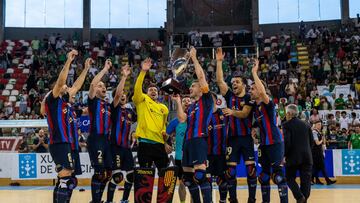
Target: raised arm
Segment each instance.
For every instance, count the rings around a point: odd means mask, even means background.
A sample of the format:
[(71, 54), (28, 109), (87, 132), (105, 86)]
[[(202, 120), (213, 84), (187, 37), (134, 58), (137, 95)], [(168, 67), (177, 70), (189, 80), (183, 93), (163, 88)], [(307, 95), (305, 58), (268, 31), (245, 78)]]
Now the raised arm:
[(220, 94), (224, 96), (227, 92), (228, 90), (228, 86), (224, 80), (222, 65), (223, 60), (225, 55), (222, 51), (222, 49), (220, 46), (218, 49), (217, 47), (216, 58), (217, 65), (216, 70), (216, 81), (218, 86), (220, 90)]
[(89, 93), (89, 98), (92, 99), (94, 98), (96, 93), (95, 90), (96, 85), (100, 82), (103, 77), (108, 71), (112, 65), (111, 60), (109, 59), (107, 59), (105, 63), (104, 67), (93, 79), (90, 86)]
[(151, 60), (152, 59), (148, 58), (143, 61), (141, 66), (141, 70), (137, 78), (134, 88), (133, 102), (136, 104), (137, 104), (144, 100), (144, 97), (142, 89), (143, 82), (147, 71), (151, 68), (152, 65)]
[(59, 96), (61, 89), (66, 83), (67, 78), (70, 66), (72, 62), (78, 54), (79, 53), (75, 50), (71, 50), (67, 55), (67, 60), (64, 66), (59, 75), (54, 87), (52, 91), (55, 98), (56, 98)]
[(48, 96), (52, 91), (49, 91), (45, 96), (42, 101), (41, 104), (40, 110), (40, 114), (43, 116), (45, 116), (46, 112), (45, 109), (45, 105), (46, 99)]
[(266, 92), (266, 90), (258, 75), (259, 62), (256, 58), (255, 63), (252, 69), (252, 73), (256, 88), (257, 88), (261, 101), (267, 104), (270, 102), (270, 99)]
[(195, 72), (197, 77), (199, 81), (200, 86), (203, 92), (203, 93), (207, 93), (209, 90), (208, 84), (205, 77), (205, 74), (197, 58), (196, 54), (196, 50), (193, 46), (190, 51), (190, 56), (194, 64), (195, 68)]
[(125, 84), (127, 78), (130, 74), (131, 73), (129, 65), (126, 65), (122, 67), (122, 76), (120, 81), (116, 89), (116, 91), (114, 99), (114, 106), (117, 107), (120, 101), (121, 96), (122, 97)]
[(172, 98), (171, 99), (176, 103), (177, 109), (177, 116), (180, 123), (186, 122), (187, 118), (187, 117), (186, 113), (185, 113), (181, 103), (181, 99), (179, 95), (174, 95), (170, 97)]
[(84, 82), (89, 69), (90, 69), (90, 67), (93, 62), (94, 61), (90, 58), (87, 58), (85, 62), (85, 67), (78, 78), (77, 79), (74, 83), (72, 87), (70, 88), (69, 92), (69, 96), (71, 97), (75, 95), (81, 88)]

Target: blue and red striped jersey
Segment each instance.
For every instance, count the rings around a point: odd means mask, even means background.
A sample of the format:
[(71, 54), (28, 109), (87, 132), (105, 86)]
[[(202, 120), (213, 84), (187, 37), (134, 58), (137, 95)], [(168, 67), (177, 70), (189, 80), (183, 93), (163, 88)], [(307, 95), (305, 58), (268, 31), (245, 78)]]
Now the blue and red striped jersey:
[(94, 99), (88, 98), (88, 109), (90, 120), (90, 136), (93, 135), (104, 136), (108, 136), (110, 135), (111, 125), (111, 112), (110, 110), (111, 108), (109, 103), (96, 97), (92, 98)]
[(71, 117), (71, 113), (69, 107), (69, 106), (66, 100), (60, 97), (55, 98), (52, 92), (47, 96), (47, 97), (45, 101), (45, 109), (47, 117), (47, 121), (49, 130), (50, 137), (50, 144), (61, 143), (72, 143), (71, 132), (70, 133), (71, 128), (69, 122)]
[(217, 111), (213, 113), (212, 114), (211, 120), (208, 129), (209, 129), (208, 144), (208, 154), (211, 155), (221, 155), (226, 153), (227, 138), (228, 128), (228, 117), (224, 116), (224, 115), (221, 109), (217, 109)]
[[(232, 136), (251, 136), (252, 120), (252, 112), (251, 114), (250, 112), (248, 117), (244, 119), (233, 116), (229, 116), (229, 137)], [(225, 95), (224, 97), (227, 103), (228, 108), (235, 110), (241, 110), (246, 106), (253, 106), (251, 99), (249, 94), (245, 94), (242, 98), (237, 96), (229, 89)]]
[(72, 150), (78, 151), (79, 149), (79, 142), (78, 125), (78, 120), (77, 118), (81, 116), (82, 112), (82, 110), (75, 110), (73, 106), (70, 106), (70, 110), (71, 112), (70, 116), (71, 116), (70, 120), (71, 130), (71, 135), (73, 142), (72, 141), (71, 146)]
[(274, 103), (271, 99), (268, 104), (266, 104), (262, 102), (260, 104), (256, 105), (256, 107), (254, 111), (254, 119), (256, 123), (260, 130), (260, 143), (263, 145), (271, 145), (276, 143), (280, 143), (284, 141), (283, 135), (282, 134), (277, 126), (277, 121), (276, 116), (275, 105)]
[(200, 99), (195, 102), (188, 108), (187, 115), (187, 124), (186, 135), (185, 133), (186, 140), (189, 140), (194, 138), (205, 137), (208, 135), (208, 126), (211, 119), (211, 115), (213, 110), (213, 106), (214, 104), (212, 96), (210, 92), (206, 93), (204, 93)]
[(128, 108), (123, 108), (119, 105), (115, 108), (112, 102), (111, 108), (112, 115), (112, 119), (111, 143), (126, 148), (130, 148), (131, 144), (130, 134), (130, 130), (132, 123), (136, 121), (136, 115), (132, 109)]

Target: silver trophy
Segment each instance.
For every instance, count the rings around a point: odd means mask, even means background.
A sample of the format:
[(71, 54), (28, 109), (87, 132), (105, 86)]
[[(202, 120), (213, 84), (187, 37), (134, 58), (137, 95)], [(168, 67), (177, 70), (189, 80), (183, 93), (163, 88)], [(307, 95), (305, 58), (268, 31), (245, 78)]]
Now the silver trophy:
[(169, 94), (177, 94), (182, 93), (184, 89), (182, 84), (179, 82), (177, 78), (185, 71), (188, 66), (188, 65), (190, 58), (190, 53), (185, 49), (176, 48), (172, 55), (171, 60), (171, 68), (173, 75), (173, 77), (168, 79), (164, 82), (163, 83), (161, 89)]

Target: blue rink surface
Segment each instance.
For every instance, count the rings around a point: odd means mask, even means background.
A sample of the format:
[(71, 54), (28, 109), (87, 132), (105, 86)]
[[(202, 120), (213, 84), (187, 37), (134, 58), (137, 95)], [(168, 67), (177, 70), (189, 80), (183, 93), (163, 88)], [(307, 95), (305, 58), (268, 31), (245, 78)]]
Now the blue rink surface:
[[(359, 190), (360, 188), (360, 184), (342, 184), (336, 185), (331, 185), (330, 186), (324, 185), (316, 185), (312, 186), (312, 189), (317, 190), (327, 190), (331, 189), (338, 190)], [(53, 190), (54, 186), (0, 186), (0, 190)], [(80, 186), (75, 189), (77, 190), (81, 189), (90, 190), (90, 186), (86, 186), (82, 187)], [(247, 190), (247, 186), (239, 186), (238, 185), (237, 190)], [(277, 187), (276, 185), (272, 185), (271, 188), (273, 189), (277, 189)], [(217, 186), (214, 186), (215, 189), (217, 189)], [(154, 188), (157, 189), (156, 185)], [(260, 187), (257, 188), (260, 189)]]

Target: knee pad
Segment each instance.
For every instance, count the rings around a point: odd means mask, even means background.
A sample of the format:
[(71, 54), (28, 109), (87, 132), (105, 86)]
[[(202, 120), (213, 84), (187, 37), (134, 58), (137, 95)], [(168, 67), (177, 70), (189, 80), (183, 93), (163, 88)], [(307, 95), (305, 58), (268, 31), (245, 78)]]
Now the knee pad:
[(195, 182), (199, 185), (200, 185), (205, 182), (208, 181), (206, 174), (206, 171), (205, 170), (197, 169), (196, 169), (194, 174), (194, 178), (193, 176)]
[(250, 165), (246, 165), (247, 175), (248, 178), (252, 178), (255, 179), (256, 177), (256, 169), (255, 164), (248, 164)]
[(267, 174), (263, 172), (261, 172), (258, 178), (259, 181), (261, 185), (269, 185), (270, 183), (270, 178), (269, 174)]
[(228, 167), (225, 173), (225, 178), (228, 180), (232, 180), (236, 179), (236, 166), (228, 166)]
[(126, 172), (125, 181), (132, 184), (133, 184), (134, 180), (134, 171), (128, 171)]
[(59, 180), (59, 188), (66, 188), (72, 190), (77, 187), (78, 182), (76, 177), (61, 177)]
[(112, 183), (117, 184), (121, 183), (124, 178), (124, 177), (121, 171), (119, 170), (115, 170), (115, 172), (114, 170), (112, 174), (111, 181)]
[(194, 173), (190, 172), (184, 172), (182, 178), (182, 180), (185, 186), (187, 187), (191, 186), (194, 182), (193, 177), (194, 177)]
[(279, 166), (277, 167), (275, 167), (272, 175), (272, 179), (274, 183), (278, 185), (282, 183), (285, 183), (286, 181), (282, 168)]

